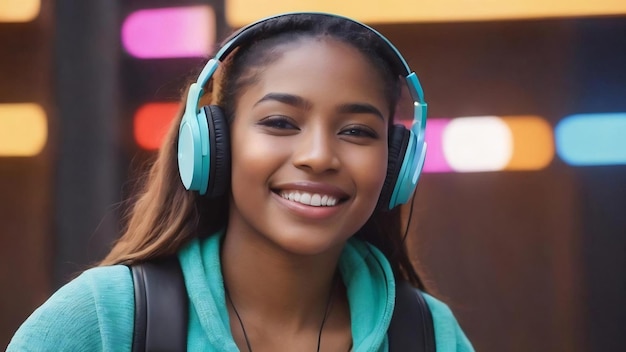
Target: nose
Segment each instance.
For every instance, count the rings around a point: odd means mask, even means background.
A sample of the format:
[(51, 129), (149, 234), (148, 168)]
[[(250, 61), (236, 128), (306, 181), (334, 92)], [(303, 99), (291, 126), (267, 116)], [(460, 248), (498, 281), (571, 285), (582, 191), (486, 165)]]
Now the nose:
[(300, 169), (315, 173), (321, 173), (338, 170), (341, 163), (335, 143), (335, 138), (334, 133), (328, 132), (321, 127), (313, 127), (303, 131), (298, 135), (296, 144), (292, 159), (294, 166)]

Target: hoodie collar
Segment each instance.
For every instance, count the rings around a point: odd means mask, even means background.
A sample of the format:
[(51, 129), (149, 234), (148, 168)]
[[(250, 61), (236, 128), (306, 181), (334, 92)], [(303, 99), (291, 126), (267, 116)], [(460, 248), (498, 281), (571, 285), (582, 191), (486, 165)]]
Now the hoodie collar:
[[(377, 248), (365, 242), (352, 238), (345, 245), (339, 261), (339, 270), (347, 290), (352, 325), (353, 351), (364, 351), (371, 352), (388, 351), (386, 333), (392, 316), (395, 299), (395, 283), (393, 273), (387, 260)], [(190, 334), (189, 339), (190, 347), (197, 344), (205, 350), (239, 351), (231, 334), (220, 261), (220, 245), (223, 233), (219, 232), (204, 239), (194, 239), (180, 251), (179, 257), (190, 302)], [(210, 345), (206, 346), (207, 337)]]

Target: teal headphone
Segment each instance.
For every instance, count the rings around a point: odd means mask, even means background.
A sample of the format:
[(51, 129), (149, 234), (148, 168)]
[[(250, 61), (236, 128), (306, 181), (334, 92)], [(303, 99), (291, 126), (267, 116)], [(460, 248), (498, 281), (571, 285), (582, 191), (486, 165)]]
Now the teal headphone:
[(199, 102), (203, 92), (203, 88), (212, 76), (221, 62), (235, 49), (245, 42), (249, 42), (254, 36), (253, 28), (259, 25), (285, 16), (300, 15), (311, 15), (330, 16), (355, 23), (374, 33), (391, 49), (398, 61), (398, 69), (405, 78), (414, 105), (412, 126), (410, 130), (401, 125), (394, 125), (389, 134), (389, 152), (387, 174), (378, 203), (379, 208), (389, 210), (408, 201), (416, 187), (424, 162), (426, 153), (425, 132), (427, 109), (422, 88), (415, 73), (411, 71), (406, 61), (389, 40), (371, 27), (351, 19), (331, 14), (317, 13), (287, 13), (260, 20), (245, 27), (234, 34), (222, 47), (212, 59), (207, 62), (196, 81), (189, 88), (185, 109), (179, 129), (178, 152), (178, 165), (182, 183), (187, 190), (197, 191), (210, 197), (218, 197), (226, 192), (230, 177), (230, 146), (228, 124), (220, 107), (215, 105), (199, 106)]

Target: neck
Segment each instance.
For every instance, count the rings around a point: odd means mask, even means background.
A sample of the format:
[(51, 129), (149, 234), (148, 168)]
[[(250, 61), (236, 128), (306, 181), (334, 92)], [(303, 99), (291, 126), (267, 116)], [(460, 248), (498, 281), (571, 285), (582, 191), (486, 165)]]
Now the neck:
[(254, 325), (257, 319), (267, 326), (275, 325), (288, 327), (295, 330), (318, 328), (326, 308), (333, 285), (338, 261), (341, 249), (339, 248), (330, 253), (319, 255), (301, 256), (285, 252), (261, 239), (248, 237), (241, 233), (227, 232), (225, 236), (221, 254), (224, 282), (232, 300), (248, 325)]

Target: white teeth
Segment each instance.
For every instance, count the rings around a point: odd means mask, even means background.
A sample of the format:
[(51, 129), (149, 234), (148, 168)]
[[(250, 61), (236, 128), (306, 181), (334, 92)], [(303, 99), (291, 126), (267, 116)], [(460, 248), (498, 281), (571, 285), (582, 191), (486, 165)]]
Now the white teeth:
[(318, 194), (314, 194), (311, 198), (311, 205), (314, 206), (320, 206), (321, 204), (321, 196)]
[(299, 202), (303, 204), (311, 205), (311, 195), (307, 193), (304, 193), (300, 195), (300, 197)]
[(296, 202), (307, 205), (314, 206), (332, 206), (337, 205), (338, 199), (332, 196), (326, 195), (314, 194), (298, 191), (284, 191), (279, 194), (284, 198)]

